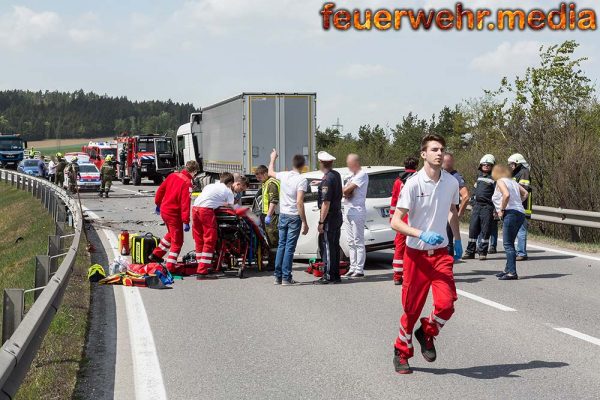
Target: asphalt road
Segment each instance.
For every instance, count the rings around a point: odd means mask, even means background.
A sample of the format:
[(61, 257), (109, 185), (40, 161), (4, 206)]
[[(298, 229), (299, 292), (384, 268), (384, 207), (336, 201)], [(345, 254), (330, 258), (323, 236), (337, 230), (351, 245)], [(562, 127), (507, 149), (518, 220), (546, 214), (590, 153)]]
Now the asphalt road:
[[(600, 395), (600, 296), (600, 256), (585, 258), (531, 247), (529, 261), (518, 263), (519, 281), (498, 281), (493, 275), (504, 267), (504, 253), (490, 256), (487, 261), (472, 260), (454, 265), (459, 298), (455, 313), (437, 340), (438, 361), (428, 364), (418, 352), (410, 362), (416, 373), (406, 376), (396, 375), (392, 363), (393, 342), (397, 334), (400, 312), (400, 288), (391, 284), (391, 251), (371, 253), (367, 261), (367, 278), (338, 285), (316, 286), (309, 283), (314, 279), (302, 271), (307, 265), (295, 264), (293, 277), (302, 283), (294, 287), (274, 286), (270, 275), (249, 270), (246, 279), (229, 278), (200, 282), (190, 278), (177, 282), (171, 290), (97, 287), (93, 309), (106, 314), (92, 323), (92, 332), (101, 332), (105, 342), (92, 353), (91, 362), (104, 382), (88, 373), (85, 392), (93, 398), (220, 399), (438, 399), (544, 399), (555, 398), (598, 399)], [(154, 214), (153, 195), (154, 186), (132, 187), (115, 184), (111, 199), (98, 199), (94, 193), (81, 195), (98, 233), (96, 240), (105, 247), (106, 254), (95, 255), (102, 260), (114, 259), (115, 236), (124, 227), (131, 232), (149, 231), (159, 236), (166, 231)], [(184, 250), (192, 249), (192, 238), (187, 236)], [(428, 314), (432, 308), (429, 301), (422, 313)]]

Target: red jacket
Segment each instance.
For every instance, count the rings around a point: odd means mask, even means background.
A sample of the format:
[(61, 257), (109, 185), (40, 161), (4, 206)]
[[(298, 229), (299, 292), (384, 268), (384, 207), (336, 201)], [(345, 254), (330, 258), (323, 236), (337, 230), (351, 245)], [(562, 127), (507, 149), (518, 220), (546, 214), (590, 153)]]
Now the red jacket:
[(180, 216), (183, 224), (189, 224), (190, 220), (190, 213), (191, 199), (190, 195), (192, 190), (192, 177), (185, 169), (180, 172), (170, 174), (160, 186), (156, 192), (155, 201), (156, 206), (160, 206), (161, 213), (173, 217)]
[[(393, 217), (401, 191), (404, 185), (403, 178), (406, 179), (416, 172), (415, 170), (406, 170), (403, 174), (396, 179), (393, 186), (392, 191), (390, 207), (390, 219)], [(407, 217), (406, 215), (403, 222), (407, 222)]]

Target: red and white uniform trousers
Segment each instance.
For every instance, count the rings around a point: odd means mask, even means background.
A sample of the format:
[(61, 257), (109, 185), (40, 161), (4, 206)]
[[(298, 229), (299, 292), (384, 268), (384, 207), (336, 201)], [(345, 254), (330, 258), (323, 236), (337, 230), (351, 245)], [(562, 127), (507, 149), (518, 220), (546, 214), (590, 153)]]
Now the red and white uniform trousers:
[(213, 266), (215, 249), (218, 237), (216, 215), (214, 209), (203, 207), (193, 207), (192, 214), (192, 230), (195, 246), (196, 259), (198, 263), (197, 273), (204, 275), (209, 273), (208, 268)]
[(455, 283), (453, 273), (453, 257), (449, 255), (446, 247), (434, 250), (418, 250), (407, 247), (404, 256), (404, 277), (402, 295), (402, 304), (404, 312), (400, 320), (399, 334), (394, 345), (407, 359), (413, 356), (413, 347), (412, 338), (414, 327), (421, 314), (424, 305), (427, 299), (430, 287), (433, 295), (433, 310), (428, 317), (421, 318), (421, 322), (425, 335), (437, 337), (440, 330), (450, 318), (454, 312), (454, 303), (457, 299)]
[(167, 233), (160, 241), (158, 246), (153, 250), (153, 254), (156, 256), (164, 259), (166, 254), (166, 267), (169, 271), (173, 271), (176, 266), (178, 257), (182, 247), (184, 239), (183, 223), (179, 214), (172, 215), (162, 212), (161, 216), (167, 228)]

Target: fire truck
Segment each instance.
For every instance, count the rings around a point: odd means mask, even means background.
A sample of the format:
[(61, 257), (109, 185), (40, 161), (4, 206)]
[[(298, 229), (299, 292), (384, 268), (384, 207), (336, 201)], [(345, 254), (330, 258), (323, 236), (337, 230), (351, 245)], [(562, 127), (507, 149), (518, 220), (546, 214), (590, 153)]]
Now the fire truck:
[(173, 142), (172, 138), (158, 135), (136, 135), (134, 136), (122, 136), (117, 139), (117, 171), (118, 177), (123, 184), (129, 184), (130, 180), (136, 186), (141, 184), (142, 177), (152, 180), (156, 184), (160, 184), (166, 176), (175, 170), (176, 164)]
[(89, 157), (91, 162), (96, 165), (97, 168), (101, 168), (105, 158), (108, 155), (112, 155), (114, 160), (118, 159), (117, 158), (117, 142), (115, 141), (98, 142), (90, 141), (88, 145), (82, 147), (82, 152), (87, 154)]

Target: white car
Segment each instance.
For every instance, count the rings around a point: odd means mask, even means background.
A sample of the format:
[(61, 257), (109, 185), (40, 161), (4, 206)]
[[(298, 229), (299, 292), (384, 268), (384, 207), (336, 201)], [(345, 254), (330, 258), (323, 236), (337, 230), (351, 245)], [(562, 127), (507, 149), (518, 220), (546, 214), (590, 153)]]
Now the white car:
[[(365, 243), (367, 252), (385, 249), (394, 247), (395, 232), (390, 228), (389, 216), (392, 187), (399, 174), (404, 171), (404, 167), (380, 166), (363, 167), (369, 176), (369, 184), (366, 199), (367, 214), (365, 226)], [(318, 250), (318, 222), (320, 218), (320, 212), (317, 205), (317, 186), (310, 186), (313, 181), (322, 179), (323, 173), (318, 171), (302, 174), (308, 180), (309, 190), (305, 196), (305, 208), (309, 231), (307, 235), (300, 235), (295, 252), (294, 259), (303, 259), (320, 258)], [(347, 257), (349, 253), (345, 232), (342, 225), (340, 244), (343, 256)], [(335, 168), (344, 180), (351, 175), (347, 168)]]
[[(97, 167), (93, 164), (89, 163), (78, 163), (81, 178), (79, 179), (77, 183), (79, 190), (93, 190), (98, 191), (101, 185), (100, 172)], [(68, 189), (68, 179), (65, 175), (64, 187)]]

